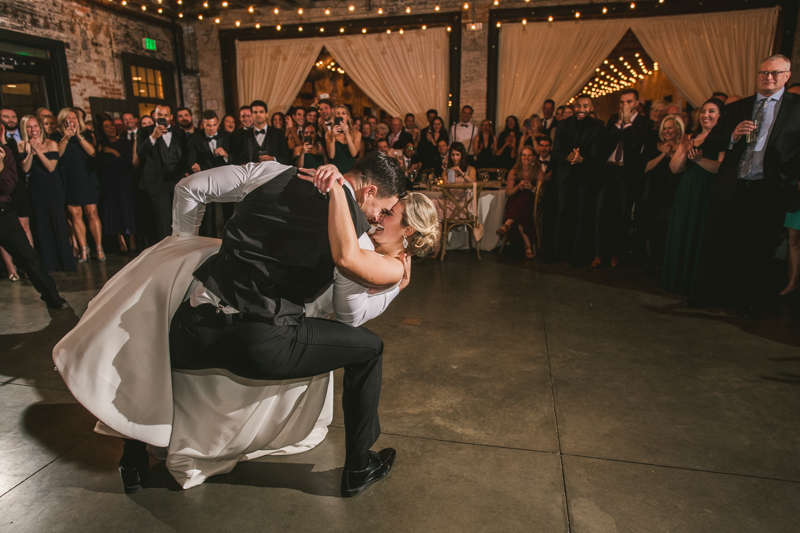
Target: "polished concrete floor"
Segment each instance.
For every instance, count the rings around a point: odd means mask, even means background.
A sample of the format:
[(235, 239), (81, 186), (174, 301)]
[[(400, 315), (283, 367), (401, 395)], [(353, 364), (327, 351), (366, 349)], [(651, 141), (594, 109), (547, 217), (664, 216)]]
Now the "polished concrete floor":
[[(386, 345), (381, 412), (383, 434), (377, 445), (396, 447), (399, 456), (390, 477), (353, 500), (338, 497), (344, 437), (339, 409), (326, 441), (307, 454), (242, 463), (232, 472), (187, 491), (179, 489), (162, 464), (152, 459), (153, 486), (133, 496), (124, 496), (116, 469), (121, 440), (93, 434), (94, 418), (74, 400), (53, 368), (51, 348), (73, 325), (104, 282), (125, 264), (122, 258), (79, 266), (78, 272), (55, 276), (73, 310), (48, 312), (29, 283), (0, 282), (0, 380), (0, 530), (12, 532), (220, 531), (359, 532), (797, 532), (800, 510), (800, 321), (787, 315), (748, 323), (725, 309), (690, 311), (634, 268), (593, 271), (485, 253), (481, 262), (466, 252), (452, 252), (445, 260), (415, 264), (411, 285), (370, 328), (382, 336)], [(401, 324), (403, 318), (420, 319), (420, 325)]]

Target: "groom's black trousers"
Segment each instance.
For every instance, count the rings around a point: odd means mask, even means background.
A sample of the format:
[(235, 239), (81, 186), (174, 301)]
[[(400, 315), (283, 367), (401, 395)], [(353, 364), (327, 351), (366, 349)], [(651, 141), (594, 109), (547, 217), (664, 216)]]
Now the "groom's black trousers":
[(279, 380), (312, 377), (340, 368), (345, 369), (342, 400), (346, 437), (346, 469), (359, 470), (368, 460), (368, 452), (380, 434), (378, 407), (381, 387), (383, 341), (376, 335), (363, 327), (353, 327), (325, 319), (301, 318), (298, 326), (276, 326), (237, 315), (225, 315), (208, 303), (194, 308), (185, 300), (173, 317), (170, 332), (170, 355), (172, 368), (192, 370), (215, 368), (225, 369), (239, 376), (252, 379)]

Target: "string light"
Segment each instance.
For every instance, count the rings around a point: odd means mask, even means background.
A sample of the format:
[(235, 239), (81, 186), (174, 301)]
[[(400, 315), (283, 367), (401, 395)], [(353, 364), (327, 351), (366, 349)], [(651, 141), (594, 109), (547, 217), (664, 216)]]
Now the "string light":
[(399, 31), (400, 34), (403, 34), (404, 32), (405, 31), (401, 28)]
[(180, 13), (178, 14), (179, 18), (183, 18), (184, 15), (182, 14), (184, 13)]
[(348, 10), (351, 12), (353, 12), (355, 10), (355, 6), (351, 4), (351, 5), (348, 6)]
[(494, 0), (493, 5), (497, 6), (498, 4), (499, 6), (499, 0)]
[(228, 3), (229, 2), (226, 1), (222, 2), (222, 7), (226, 8), (227, 6), (228, 8)]
[(158, 11), (159, 14), (163, 13), (163, 9), (161, 8), (159, 8)]
[(580, 18), (580, 12), (576, 12), (575, 14), (575, 18)]
[(362, 34), (366, 34), (367, 33), (367, 29), (366, 28), (362, 28)]
[(297, 12), (298, 14), (299, 15), (303, 15), (303, 9), (301, 8), (299, 8)]
[(451, 32), (451, 28), (449, 25), (446, 29), (447, 32)]
[(298, 29), (298, 31), (302, 32), (303, 31), (303, 27), (301, 25)]
[(497, 28), (501, 27), (501, 23), (499, 22), (497, 22), (496, 25), (496, 27), (499, 27)]
[(201, 14), (199, 14), (198, 17), (199, 20), (203, 20), (203, 15)]
[(410, 7), (406, 7), (405, 12), (407, 13), (411, 13), (411, 9)]
[(344, 33), (345, 29), (343, 27), (341, 28), (340, 29), (340, 33)]
[(522, 22), (523, 25), (526, 25), (527, 24), (527, 20), (525, 19), (523, 19)]
[(248, 12), (252, 14), (253, 12), (254, 14), (254, 7), (251, 5), (250, 7), (249, 5)]
[(142, 11), (146, 11), (147, 10), (147, 6), (146, 5), (142, 5), (141, 7)]
[(241, 25), (241, 22), (237, 20), (236, 22), (235, 20), (235, 26), (238, 27)]
[(634, 9), (636, 7), (635, 4), (636, 3), (631, 3), (630, 5), (630, 9)]
[(320, 30), (321, 33), (324, 33), (325, 29), (324, 31), (324, 27), (321, 27)]
[(427, 28), (426, 24), (425, 26), (424, 24), (422, 27), (422, 30), (426, 30)]
[(183, 3), (183, 0), (177, 0), (177, 4), (180, 5), (184, 4)]
[(386, 32), (387, 34), (391, 34), (391, 29), (387, 29)]
[(256, 29), (260, 29), (261, 25), (260, 23), (256, 23), (255, 26)]
[(602, 11), (604, 15), (605, 14), (607, 13), (607, 9), (605, 6)]
[(218, 24), (220, 23), (220, 19), (219, 18), (215, 18), (215, 23)]
[(440, 9), (440, 6), (438, 5), (436, 5), (435, 8), (434, 8), (437, 13)]
[(553, 17), (551, 16), (549, 16), (548, 19), (549, 22), (552, 22), (553, 21)]
[(469, 8), (469, 3), (465, 3), (463, 7), (464, 10), (468, 10)]
[(204, 8), (208, 8), (208, 2), (204, 2), (203, 5)]
[(330, 9), (327, 9), (326, 7), (325, 13), (324, 11), (325, 15), (330, 15)]
[(275, 7), (273, 11), (274, 14), (277, 15), (279, 14), (279, 8), (277, 7)]
[(383, 8), (379, 8), (378, 10), (378, 14), (383, 14)]

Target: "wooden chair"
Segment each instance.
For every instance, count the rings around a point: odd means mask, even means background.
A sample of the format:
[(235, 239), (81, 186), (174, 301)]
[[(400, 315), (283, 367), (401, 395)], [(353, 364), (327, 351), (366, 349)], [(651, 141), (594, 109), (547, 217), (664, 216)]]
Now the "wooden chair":
[[(547, 182), (538, 181), (535, 191), (534, 212), (533, 216), (534, 220), (536, 236), (536, 241), (531, 248), (535, 258), (537, 255), (537, 250), (541, 248), (543, 214), (543, 200), (546, 189)], [(500, 249), (498, 253), (502, 254), (503, 250), (508, 238), (508, 234), (505, 234), (502, 239)]]
[[(441, 253), (440, 260), (443, 260), (446, 252), (447, 237), (450, 231), (458, 227), (466, 227), (469, 232), (468, 241), (471, 251), (474, 230), (476, 225), (479, 221), (477, 209), (477, 202), (484, 186), (483, 182), (476, 183), (458, 183), (452, 184), (446, 183), (442, 185), (443, 213), (443, 228), (441, 238)], [(476, 248), (478, 259), (480, 259), (480, 251), (478, 242), (476, 240)], [(464, 195), (454, 195), (453, 191), (464, 191)], [(472, 203), (474, 213), (470, 215), (469, 208)], [(471, 199), (466, 191), (474, 191)], [(449, 204), (453, 206), (452, 210), (448, 209)]]
[(493, 167), (489, 168), (484, 168), (476, 170), (479, 176), (481, 172), (488, 172), (493, 180), (502, 181), (508, 172), (508, 170), (504, 168), (496, 168)]

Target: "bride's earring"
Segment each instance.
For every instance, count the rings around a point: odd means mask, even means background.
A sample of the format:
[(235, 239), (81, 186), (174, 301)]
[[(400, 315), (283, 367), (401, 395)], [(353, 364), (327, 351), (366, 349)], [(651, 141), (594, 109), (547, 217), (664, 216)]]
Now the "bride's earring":
[(404, 234), (403, 239), (403, 246), (405, 250), (408, 246), (408, 242), (406, 237)]

